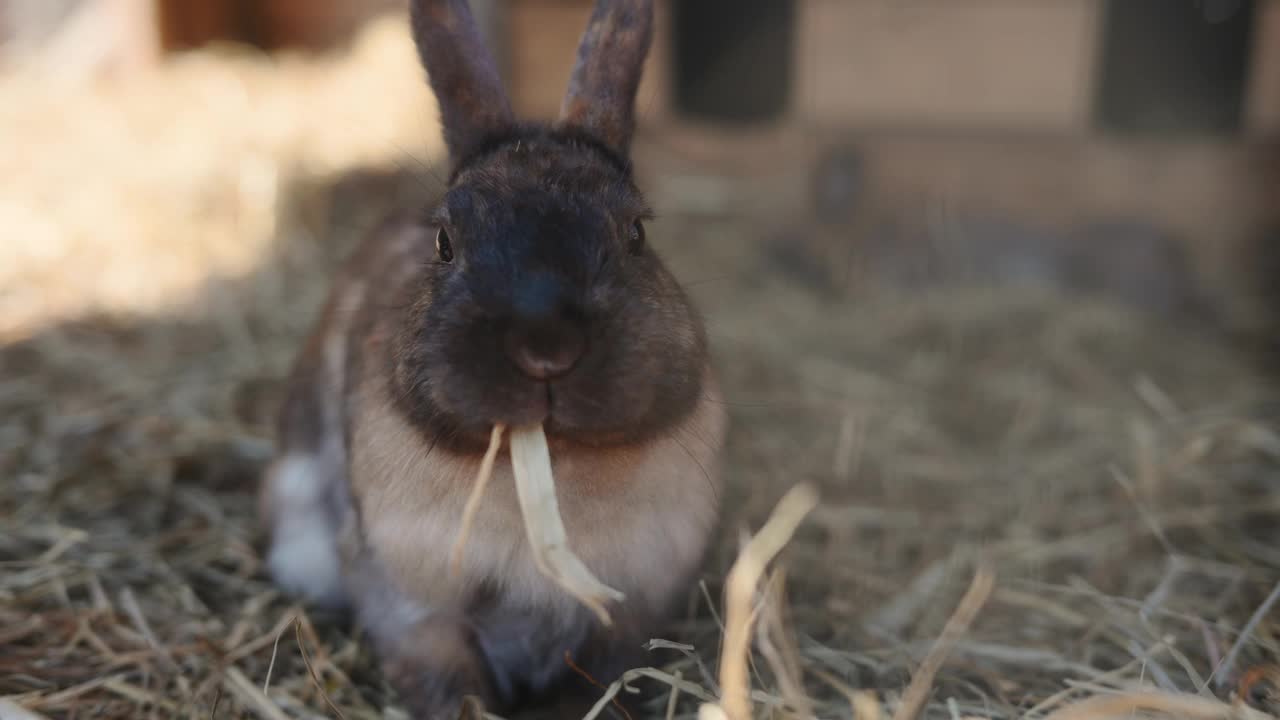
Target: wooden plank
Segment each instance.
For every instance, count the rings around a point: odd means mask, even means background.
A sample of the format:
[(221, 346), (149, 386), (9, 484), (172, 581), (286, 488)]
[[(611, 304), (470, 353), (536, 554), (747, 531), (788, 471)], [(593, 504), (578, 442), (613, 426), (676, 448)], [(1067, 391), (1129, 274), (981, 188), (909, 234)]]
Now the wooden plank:
[(170, 52), (197, 48), (216, 40), (242, 40), (244, 19), (236, 6), (224, 0), (155, 0), (157, 17), (163, 50)]
[(910, 125), (922, 127), (1081, 130), (1088, 124), (1099, 10), (1098, 0), (1056, 0), (1050, 3), (1021, 0), (914, 0), (905, 3), (880, 0), (806, 0), (801, 7), (798, 72), (798, 114), (851, 127)]
[[(593, 6), (591, 0), (519, 0), (508, 5), (506, 21), (510, 32), (507, 38), (508, 84), (513, 104), (519, 114), (529, 119), (552, 119), (557, 115), (576, 55), (577, 46)], [(655, 36), (637, 98), (637, 107), (642, 122), (658, 119), (667, 113), (666, 44), (668, 14), (665, 0), (658, 0), (655, 9)]]
[(1259, 6), (1256, 21), (1248, 94), (1245, 109), (1246, 131), (1253, 135), (1280, 135), (1280, 0), (1267, 0)]
[[(906, 228), (924, 237), (931, 233), (980, 234), (1012, 226), (1048, 234), (1072, 232), (1088, 227), (1150, 227), (1172, 238), (1187, 254), (1197, 280), (1230, 325), (1243, 330), (1263, 318), (1255, 278), (1258, 242), (1280, 225), (1274, 156), (1269, 143), (1216, 140), (1113, 140), (1081, 134), (1034, 133), (856, 132), (810, 128), (798, 133), (793, 125), (769, 138), (762, 133), (723, 134), (678, 123), (652, 129), (637, 149), (642, 180), (661, 217), (704, 214), (743, 221), (763, 235), (805, 244), (821, 262), (848, 262), (846, 243), (873, 236), (887, 226)], [(856, 159), (853, 190), (842, 198), (846, 209), (825, 227), (815, 221), (822, 184), (816, 172), (822, 159), (849, 153)], [(970, 236), (964, 242), (986, 243), (985, 237)], [(1106, 233), (1079, 235), (1095, 241)]]
[(259, 0), (249, 6), (255, 16), (251, 20), (258, 26), (255, 39), (270, 48), (294, 46), (315, 49), (325, 49), (349, 40), (362, 23), (384, 12), (407, 13), (407, 0)]

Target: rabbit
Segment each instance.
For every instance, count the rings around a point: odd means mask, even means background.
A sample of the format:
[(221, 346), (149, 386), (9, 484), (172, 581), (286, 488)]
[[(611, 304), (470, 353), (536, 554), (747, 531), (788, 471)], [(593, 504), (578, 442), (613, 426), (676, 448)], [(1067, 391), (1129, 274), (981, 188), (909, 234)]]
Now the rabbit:
[[(720, 459), (728, 422), (703, 320), (686, 293), (645, 237), (651, 211), (633, 178), (630, 155), (636, 94), (653, 29), (652, 0), (599, 0), (590, 14), (558, 119), (546, 123), (517, 122), (466, 0), (412, 0), (408, 14), (415, 42), (437, 101), (450, 167), (443, 195), (423, 200), (420, 211), (390, 218), (362, 241), (341, 266), (315, 328), (296, 358), (279, 412), (277, 448), (263, 477), (259, 510), (267, 538), (265, 565), (276, 585), (312, 604), (349, 611), (367, 639), (390, 686), (415, 718), (452, 720), (475, 698), (491, 713), (550, 708), (554, 718), (580, 717), (601, 693), (587, 678), (606, 685), (644, 661), (643, 648), (688, 598), (721, 517)], [(537, 571), (527, 542), (507, 453), (500, 453), (456, 574), (448, 562), (465, 504), (495, 424), (543, 424), (571, 548), (601, 581), (623, 593), (607, 624)]]

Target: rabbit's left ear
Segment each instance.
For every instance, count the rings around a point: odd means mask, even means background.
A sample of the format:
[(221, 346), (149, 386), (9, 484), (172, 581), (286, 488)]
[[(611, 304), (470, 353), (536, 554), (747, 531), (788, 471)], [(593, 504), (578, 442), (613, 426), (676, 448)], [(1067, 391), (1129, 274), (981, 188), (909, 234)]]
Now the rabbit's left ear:
[(445, 140), (454, 163), (461, 162), (489, 138), (508, 130), (513, 124), (513, 114), (493, 58), (484, 45), (467, 0), (413, 0), (410, 7), (414, 40), (439, 106)]
[(598, 0), (581, 41), (566, 95), (561, 106), (560, 125), (589, 132), (621, 155), (627, 155), (634, 130), (634, 104), (644, 64), (651, 42), (653, 18), (652, 0)]

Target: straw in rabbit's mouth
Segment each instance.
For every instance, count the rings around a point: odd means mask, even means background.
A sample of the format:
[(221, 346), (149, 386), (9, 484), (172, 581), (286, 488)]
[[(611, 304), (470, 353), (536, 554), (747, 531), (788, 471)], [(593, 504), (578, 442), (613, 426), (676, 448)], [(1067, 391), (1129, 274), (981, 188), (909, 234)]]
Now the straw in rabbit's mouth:
[(593, 428), (587, 428), (565, 416), (563, 409), (558, 410), (555, 398), (554, 382), (541, 382), (544, 392), (537, 393), (536, 398), (526, 402), (497, 418), (491, 418), (487, 426), (502, 425), (509, 427), (540, 426), (549, 442), (554, 446), (576, 445), (599, 446), (625, 443), (627, 434), (619, 432), (602, 432)]
[[(508, 441), (519, 503), (534, 564), (541, 573), (592, 611), (603, 624), (610, 625), (612, 621), (606, 605), (624, 600), (623, 594), (599, 581), (579, 558), (572, 552), (558, 506), (547, 440), (541, 425), (534, 424), (511, 428)], [(489, 445), (479, 469), (474, 487), (465, 507), (460, 531), (452, 551), (452, 572), (459, 572), (469, 530), (491, 476), (494, 463), (503, 443), (504, 425), (496, 424), (492, 429)]]

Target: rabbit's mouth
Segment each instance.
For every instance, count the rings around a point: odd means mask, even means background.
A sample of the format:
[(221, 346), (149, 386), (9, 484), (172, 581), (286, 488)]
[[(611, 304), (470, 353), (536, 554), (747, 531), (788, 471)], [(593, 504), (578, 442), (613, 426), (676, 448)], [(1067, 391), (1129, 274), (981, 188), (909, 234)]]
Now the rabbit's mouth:
[(532, 425), (539, 424), (546, 426), (553, 413), (553, 403), (551, 391), (551, 384), (547, 382), (534, 382), (527, 393), (521, 393), (520, 399), (512, 404), (509, 416), (500, 421), (510, 426)]
[(488, 447), (493, 426), (500, 424), (510, 428), (540, 424), (552, 450), (561, 452), (578, 448), (606, 449), (623, 447), (642, 443), (665, 432), (672, 421), (681, 419), (684, 413), (667, 408), (654, 412), (652, 390), (644, 387), (632, 387), (626, 392), (581, 385), (569, 377), (552, 381), (533, 381), (490, 388), (465, 395), (466, 404), (437, 403), (416, 414), (410, 409), (410, 416), (419, 421), (434, 443), (441, 443), (455, 450), (471, 454), (483, 454)]
[(524, 391), (513, 395), (502, 410), (493, 417), (483, 431), (477, 430), (477, 439), (487, 439), (489, 428), (498, 423), (511, 427), (540, 425), (552, 446), (566, 447), (573, 446), (605, 447), (629, 444), (635, 441), (635, 431), (619, 425), (620, 413), (609, 413), (597, 401), (583, 402), (582, 393), (573, 391), (571, 380), (567, 378), (556, 381), (542, 381), (530, 383)]
[(601, 423), (592, 423), (589, 418), (583, 418), (574, 404), (568, 401), (566, 393), (557, 393), (555, 384), (547, 383), (546, 395), (549, 408), (541, 423), (550, 443), (587, 445), (594, 446), (625, 444), (629, 439), (626, 433), (601, 429)]
[(549, 441), (555, 444), (575, 444), (598, 445), (625, 442), (625, 433), (598, 431), (601, 418), (594, 418), (571, 400), (573, 394), (564, 390), (564, 384), (554, 381), (540, 381), (532, 384), (531, 391), (523, 395), (519, 403), (512, 406), (510, 414), (500, 421), (509, 426), (541, 425)]
[(697, 374), (682, 372), (679, 363), (663, 364), (644, 355), (629, 357), (630, 366), (611, 362), (610, 356), (586, 354), (576, 368), (555, 377), (538, 380), (499, 364), (483, 366), (490, 358), (481, 357), (469, 366), (453, 361), (437, 371), (425, 373), (431, 382), (416, 382), (413, 374), (402, 379), (394, 395), (411, 419), (421, 426), (431, 441), (465, 453), (484, 453), (495, 425), (511, 427), (541, 425), (549, 443), (563, 447), (613, 448), (641, 444), (666, 433), (692, 410), (702, 392)]

